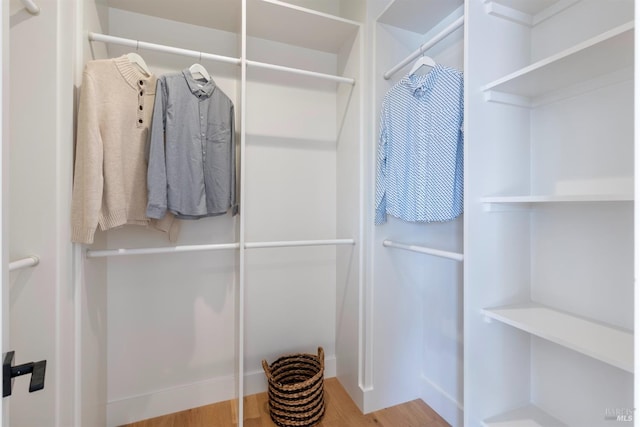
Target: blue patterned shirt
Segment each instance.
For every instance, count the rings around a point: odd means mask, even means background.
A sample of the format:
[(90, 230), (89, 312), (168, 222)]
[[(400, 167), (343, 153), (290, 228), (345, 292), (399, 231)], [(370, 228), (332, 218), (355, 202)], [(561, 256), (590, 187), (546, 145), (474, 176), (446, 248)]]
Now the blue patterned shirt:
[(452, 68), (437, 65), (428, 74), (406, 76), (392, 87), (385, 96), (382, 106), (376, 170), (375, 224), (385, 224), (387, 214), (407, 221), (418, 222), (448, 221), (460, 215), (463, 210), (463, 76), (461, 72)]

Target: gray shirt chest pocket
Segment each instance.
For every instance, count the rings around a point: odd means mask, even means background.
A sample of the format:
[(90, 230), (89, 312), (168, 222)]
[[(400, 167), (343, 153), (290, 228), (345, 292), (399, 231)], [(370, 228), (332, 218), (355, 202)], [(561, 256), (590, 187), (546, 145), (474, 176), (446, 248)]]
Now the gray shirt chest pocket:
[(231, 135), (230, 129), (228, 125), (223, 123), (209, 123), (207, 127), (207, 142), (214, 144), (229, 144), (231, 139), (230, 137)]

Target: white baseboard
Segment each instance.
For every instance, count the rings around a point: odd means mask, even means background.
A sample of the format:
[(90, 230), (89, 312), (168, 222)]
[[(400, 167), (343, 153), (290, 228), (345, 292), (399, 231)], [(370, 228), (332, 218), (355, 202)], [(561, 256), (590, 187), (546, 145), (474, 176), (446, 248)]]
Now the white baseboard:
[(236, 384), (236, 376), (226, 376), (170, 388), (135, 396), (109, 401), (107, 405), (107, 427), (115, 427), (192, 408), (235, 398)]
[(463, 427), (464, 416), (463, 411), (463, 405), (437, 385), (425, 377), (422, 377), (421, 386), (421, 399), (449, 423), (452, 427)]
[[(148, 393), (109, 401), (107, 405), (107, 427), (114, 427), (214, 403), (234, 399), (237, 388), (236, 377), (232, 376), (225, 376)], [(268, 386), (263, 370), (257, 370), (245, 374), (245, 395), (250, 395), (266, 391)], [(336, 377), (336, 361), (335, 356), (325, 357), (325, 378)]]

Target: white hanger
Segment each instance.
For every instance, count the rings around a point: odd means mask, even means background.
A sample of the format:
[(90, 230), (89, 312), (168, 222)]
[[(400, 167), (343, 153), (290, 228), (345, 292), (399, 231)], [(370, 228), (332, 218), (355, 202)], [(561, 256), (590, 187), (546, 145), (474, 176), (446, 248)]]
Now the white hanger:
[(143, 73), (150, 77), (152, 73), (150, 71), (146, 63), (141, 56), (136, 53), (131, 52), (133, 53), (128, 53), (127, 56), (128, 60), (133, 64), (137, 65)]
[(422, 55), (424, 56), (419, 57), (414, 64), (409, 73), (409, 75), (414, 75), (418, 69), (419, 69), (424, 66), (430, 67), (431, 68), (435, 68), (436, 64), (436, 63), (432, 58)]
[(204, 79), (208, 82), (212, 79), (211, 78), (209, 74), (205, 68), (199, 63), (195, 63), (191, 66), (190, 66), (189, 70), (193, 78), (196, 79), (198, 74)]

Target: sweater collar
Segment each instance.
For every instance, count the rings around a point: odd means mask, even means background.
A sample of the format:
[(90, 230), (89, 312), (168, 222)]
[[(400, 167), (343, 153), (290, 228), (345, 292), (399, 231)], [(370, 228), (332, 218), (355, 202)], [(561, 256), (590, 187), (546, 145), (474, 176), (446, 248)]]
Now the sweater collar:
[(187, 68), (182, 71), (182, 73), (191, 91), (196, 97), (200, 98), (204, 97), (207, 98), (211, 96), (216, 86), (215, 82), (211, 79), (207, 82), (202, 81), (194, 79), (189, 69)]
[(157, 79), (155, 75), (146, 75), (136, 66), (129, 61), (127, 55), (123, 55), (114, 59), (113, 60), (118, 70), (124, 79), (134, 90), (138, 91), (141, 86), (144, 86), (147, 94), (155, 94), (156, 81)]

